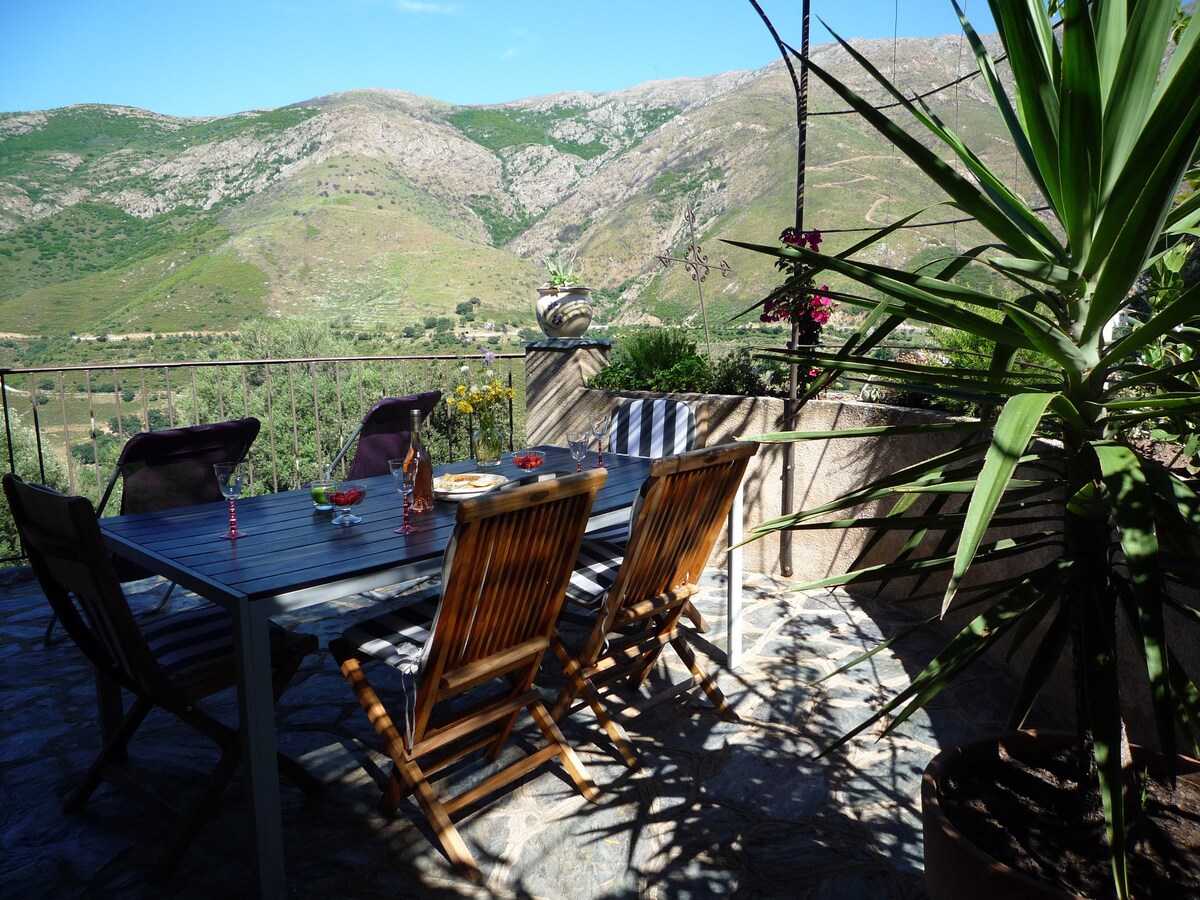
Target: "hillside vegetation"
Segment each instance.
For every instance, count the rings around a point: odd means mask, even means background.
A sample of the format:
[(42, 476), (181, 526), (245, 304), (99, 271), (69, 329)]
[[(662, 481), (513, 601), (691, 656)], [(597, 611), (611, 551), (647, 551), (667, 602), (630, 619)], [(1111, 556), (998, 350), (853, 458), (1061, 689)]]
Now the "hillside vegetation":
[[(397, 332), (470, 306), (474, 321), (516, 328), (533, 325), (533, 288), (543, 280), (542, 256), (563, 249), (576, 252), (600, 302), (601, 322), (696, 322), (696, 286), (682, 266), (662, 267), (654, 254), (683, 255), (690, 236), (683, 214), (689, 204), (697, 210), (696, 237), (712, 262), (728, 260), (733, 274), (704, 283), (712, 321), (724, 320), (751, 305), (779, 281), (761, 257), (720, 244), (721, 237), (770, 243), (793, 218), (796, 136), (794, 99), (786, 72), (777, 63), (760, 71), (653, 83), (606, 94), (561, 94), (487, 107), (457, 107), (395, 91), (353, 91), (281, 108), (212, 119), (182, 119), (125, 107), (92, 105), (0, 115), (0, 331), (22, 334), (113, 333), (234, 330), (259, 317), (310, 316), (348, 328)], [(825, 250), (836, 251), (855, 237), (833, 231), (876, 226), (943, 199), (854, 116), (828, 116), (810, 120), (806, 225), (829, 232)], [(991, 152), (993, 166), (1007, 166), (1013, 154), (987, 97), (970, 82), (929, 98), (933, 111)], [(956, 38), (901, 41), (894, 51), (899, 79), (918, 92), (950, 81), (968, 68)], [(877, 252), (887, 260), (927, 259), (977, 238), (963, 225), (904, 232)], [(827, 69), (846, 70), (842, 51), (823, 46), (813, 54)], [(891, 66), (893, 44), (865, 42), (867, 52)], [(835, 109), (835, 99), (816, 88), (811, 102), (815, 111)], [(929, 219), (952, 218), (952, 210), (939, 207)]]

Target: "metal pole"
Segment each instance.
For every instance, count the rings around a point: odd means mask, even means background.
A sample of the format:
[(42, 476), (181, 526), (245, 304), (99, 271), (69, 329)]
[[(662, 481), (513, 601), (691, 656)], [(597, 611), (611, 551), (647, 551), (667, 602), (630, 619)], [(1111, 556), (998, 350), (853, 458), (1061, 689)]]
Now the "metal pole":
[[(791, 76), (796, 97), (798, 140), (795, 215), (795, 228), (798, 234), (803, 231), (807, 126), (808, 88), (807, 60), (809, 49), (810, 0), (802, 0), (801, 68), (798, 76), (786, 48), (769, 19), (755, 0), (749, 0), (774, 38)], [(781, 514), (786, 515), (794, 511), (794, 443), (786, 443), (784, 447), (784, 455), (781, 491)], [(798, 364), (790, 364), (788, 397), (785, 403), (784, 427), (793, 427), (798, 408), (799, 380)], [(793, 574), (792, 531), (785, 530), (780, 533), (780, 549), (779, 562), (781, 574), (788, 578)], [(791, 346), (796, 349), (799, 339), (799, 326), (793, 319), (791, 325)], [(798, 262), (792, 272), (799, 272)]]

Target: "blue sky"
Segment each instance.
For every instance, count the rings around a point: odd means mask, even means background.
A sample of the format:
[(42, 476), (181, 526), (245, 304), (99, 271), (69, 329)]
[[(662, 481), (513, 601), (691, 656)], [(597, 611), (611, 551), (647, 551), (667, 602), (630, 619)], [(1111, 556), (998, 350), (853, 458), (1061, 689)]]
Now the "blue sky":
[[(287, 0), (0, 0), (0, 111), (43, 109), (88, 102), (123, 104), (175, 115), (223, 115), (248, 109), (280, 106), (338, 91), (371, 87), (403, 90), (457, 104), (496, 103), (567, 90), (607, 91), (655, 80), (759, 68), (778, 57), (769, 34), (747, 0)], [(931, 36), (959, 31), (950, 0), (813, 0), (812, 43), (830, 40), (817, 15), (845, 37)], [(759, 0), (785, 40), (800, 45), (800, 0)], [(966, 0), (966, 12), (980, 31), (994, 31), (984, 0)]]

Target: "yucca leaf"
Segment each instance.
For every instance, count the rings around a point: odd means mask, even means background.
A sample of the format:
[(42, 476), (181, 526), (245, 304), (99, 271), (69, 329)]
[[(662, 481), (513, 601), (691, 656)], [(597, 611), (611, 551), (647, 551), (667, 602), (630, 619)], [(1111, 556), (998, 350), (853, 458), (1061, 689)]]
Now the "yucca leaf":
[(1060, 90), (1060, 125), (1059, 176), (1061, 187), (1060, 217), (1066, 229), (1072, 256), (1078, 260), (1087, 258), (1092, 239), (1092, 231), (1099, 202), (1099, 185), (1102, 178), (1102, 143), (1096, 139), (1103, 131), (1100, 97), (1100, 86), (1094, 33), (1086, 2), (1080, 0), (1066, 0), (1062, 32), (1062, 82)]
[(1106, 195), (1113, 187), (1113, 181), (1124, 168), (1149, 111), (1152, 107), (1163, 55), (1147, 52), (1147, 48), (1165, 48), (1175, 12), (1168, 3), (1140, 4), (1137, 16), (1127, 22), (1123, 3), (1104, 3), (1099, 38), (1101, 50), (1100, 61), (1103, 69), (1111, 69), (1112, 87), (1104, 113), (1103, 146), (1106, 171), (1102, 189)]
[[(1086, 693), (1087, 724), (1093, 737), (1093, 752), (1098, 771), (1115, 886), (1119, 898), (1129, 898), (1129, 890), (1126, 858), (1125, 813), (1121, 772), (1121, 739), (1122, 729), (1119, 676), (1115, 649), (1111, 644), (1108, 618), (1102, 605), (1099, 609), (1085, 608), (1078, 617), (1081, 624), (1083, 661), (1089, 689)], [(1093, 605), (1085, 600), (1085, 606)]]
[(1166, 756), (1174, 756), (1174, 727), (1168, 727), (1171, 717), (1167, 663), (1165, 652), (1165, 632), (1161, 599), (1162, 585), (1157, 564), (1159, 547), (1152, 513), (1153, 505), (1150, 490), (1142, 470), (1141, 459), (1127, 446), (1108, 442), (1095, 442), (1093, 447), (1100, 464), (1101, 476), (1108, 490), (1130, 579), (1130, 586), (1138, 613), (1146, 665), (1162, 751)]
[[(1070, 635), (1070, 615), (1066, 605), (1059, 605), (1051, 622), (1025, 665), (1019, 686), (1011, 707), (1010, 716), (1006, 726), (1009, 731), (1022, 728), (1037, 698), (1061, 663), (1068, 646)], [(1039, 626), (1061, 593), (1062, 585), (1061, 579), (1046, 590), (1043, 596), (1047, 603), (1038, 605), (1039, 615), (1027, 615), (1019, 624), (1014, 634), (1009, 655)]]
[(1081, 266), (1081, 274), (1090, 280), (1095, 275), (1094, 297), (1081, 333), (1083, 341), (1098, 333), (1122, 305), (1132, 283), (1145, 264), (1163, 226), (1184, 173), (1189, 168), (1200, 139), (1200, 104), (1195, 101), (1196, 85), (1200, 83), (1200, 47), (1196, 47), (1181, 64), (1178, 78), (1159, 99), (1099, 214), (1092, 251)]
[(1066, 267), (1040, 260), (1033, 260), (1005, 257), (996, 257), (987, 261), (991, 267), (1006, 275), (1023, 279), (1031, 279), (1042, 284), (1051, 285), (1057, 290), (1064, 292), (1072, 290), (1078, 281), (1078, 275)]
[(1025, 166), (1043, 196), (1050, 196), (1050, 192), (1045, 183), (1041, 171), (1018, 116), (1009, 99), (990, 55), (956, 1), (952, 0), (955, 9), (966, 36), (975, 55), (979, 71), (1005, 123), (1008, 134), (1012, 137), (1015, 147)]
[(1035, 257), (1048, 255), (1048, 251), (1034, 240), (972, 182), (962, 176), (950, 165), (848, 87), (810, 59), (807, 62), (808, 68), (828, 86), (883, 134), (911, 161), (929, 176), (967, 214), (977, 219), (984, 227), (1016, 252)]
[(1056, 255), (1064, 255), (1060, 244), (1038, 215), (1012, 190), (950, 129), (933, 114), (923, 100), (910, 101), (860, 53), (834, 33), (835, 38), (851, 56), (889, 92), (898, 103), (958, 156), (968, 170), (977, 178), (985, 193), (994, 204), (1025, 231), (1028, 236)]
[(953, 600), (955, 592), (973, 561), (994, 512), (1001, 499), (1030, 440), (1055, 395), (1048, 393), (1020, 394), (1010, 399), (1001, 410), (979, 479), (968, 506), (968, 516), (957, 550), (952, 574), (942, 604), (942, 615), (946, 613)]
[(1001, 303), (1002, 308), (1021, 329), (1038, 350), (1060, 363), (1066, 373), (1071, 374), (1090, 368), (1089, 361), (1075, 341), (1052, 321), (1015, 303)]
[(841, 438), (916, 435), (944, 433), (971, 433), (984, 430), (989, 426), (984, 423), (966, 421), (962, 422), (935, 422), (910, 425), (886, 425), (824, 431), (784, 432), (756, 435), (755, 440), (761, 442), (784, 442), (814, 440), (827, 440), (833, 438)]
[[(1117, 76), (1117, 69), (1125, 39), (1128, 15), (1126, 0), (1111, 0), (1093, 7), (1093, 19), (1096, 33), (1097, 67), (1101, 92), (1101, 102), (1107, 117), (1113, 92), (1113, 84)], [(1109, 157), (1112, 148), (1106, 141), (1105, 146), (1105, 157)], [(1151, 89), (1154, 83), (1152, 79)]]
[[(863, 567), (837, 576), (833, 576), (799, 585), (796, 590), (809, 590), (843, 586), (849, 584), (859, 585), (872, 583), (883, 580), (912, 577), (927, 573), (941, 572), (953, 569), (955, 558), (949, 555), (935, 557), (927, 557)], [(982, 564), (1024, 556), (1035, 550), (1061, 545), (1061, 534), (1050, 531), (1005, 538), (977, 547), (975, 561)]]
[(1059, 102), (1054, 76), (1058, 69), (1055, 37), (1041, 0), (989, 0), (992, 16), (1002, 34), (1016, 88), (1017, 114), (1036, 161), (1036, 169), (1041, 174), (1046, 198), (1055, 209), (1061, 208), (1061, 189), (1059, 179)]

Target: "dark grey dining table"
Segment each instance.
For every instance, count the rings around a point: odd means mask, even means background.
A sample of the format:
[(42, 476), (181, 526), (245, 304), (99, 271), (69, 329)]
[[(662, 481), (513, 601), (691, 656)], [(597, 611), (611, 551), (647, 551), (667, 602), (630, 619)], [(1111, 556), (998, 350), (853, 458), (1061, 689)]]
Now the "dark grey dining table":
[[(261, 897), (284, 897), (286, 892), (282, 829), (268, 637), (271, 616), (437, 572), (454, 526), (457, 503), (438, 501), (432, 510), (411, 516), (419, 531), (405, 536), (393, 533), (403, 519), (402, 502), (389, 475), (363, 479), (367, 496), (354, 511), (364, 520), (355, 526), (334, 526), (331, 513), (314, 511), (307, 489), (248, 497), (237, 500), (237, 522), (245, 537), (232, 541), (220, 538), (229, 525), (227, 505), (219, 502), (101, 519), (102, 532), (111, 550), (229, 610), (234, 622), (238, 702), (252, 821), (253, 854)], [(592, 523), (600, 526), (627, 514), (650, 468), (650, 459), (605, 453), (608, 478), (594, 501)], [(730, 665), (736, 665), (734, 618), (740, 622), (740, 564), (730, 558)], [(535, 475), (575, 472), (576, 465), (565, 448), (544, 446), (545, 462)], [(527, 476), (506, 455), (496, 472), (514, 480)], [(438, 473), (472, 471), (478, 467), (470, 460), (437, 467)], [(740, 502), (736, 516), (731, 513), (730, 544), (740, 537)], [(589, 453), (584, 466), (595, 465), (595, 453)]]

